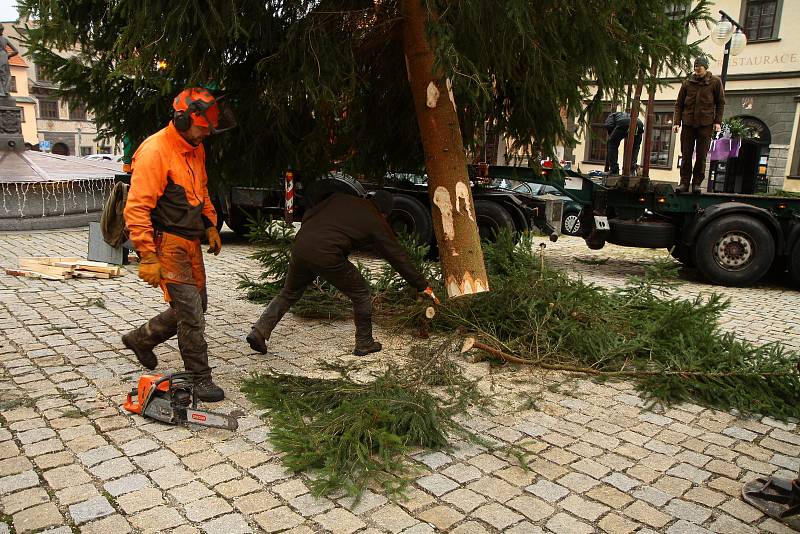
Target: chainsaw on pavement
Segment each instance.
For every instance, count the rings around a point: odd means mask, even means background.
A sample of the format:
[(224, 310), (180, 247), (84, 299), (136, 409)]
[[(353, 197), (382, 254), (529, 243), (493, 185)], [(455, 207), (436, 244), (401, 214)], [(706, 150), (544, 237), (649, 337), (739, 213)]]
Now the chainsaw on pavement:
[(237, 430), (238, 422), (236, 418), (228, 415), (209, 412), (197, 409), (197, 399), (194, 389), (194, 374), (187, 372), (180, 372), (167, 375), (157, 374), (144, 375), (139, 378), (138, 385), (128, 395), (123, 407), (130, 412), (171, 424), (195, 424), (229, 430)]

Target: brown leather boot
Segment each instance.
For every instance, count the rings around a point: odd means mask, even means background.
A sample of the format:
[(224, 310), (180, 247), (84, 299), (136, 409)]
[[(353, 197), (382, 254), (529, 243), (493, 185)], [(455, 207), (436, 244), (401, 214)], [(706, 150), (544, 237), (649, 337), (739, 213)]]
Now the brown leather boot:
[(382, 344), (374, 340), (370, 339), (370, 340), (360, 341), (362, 342), (357, 341), (354, 349), (353, 354), (357, 356), (362, 356), (382, 350)]
[(205, 402), (216, 402), (221, 401), (225, 398), (224, 390), (214, 383), (210, 375), (196, 378), (194, 385), (194, 390), (198, 399)]

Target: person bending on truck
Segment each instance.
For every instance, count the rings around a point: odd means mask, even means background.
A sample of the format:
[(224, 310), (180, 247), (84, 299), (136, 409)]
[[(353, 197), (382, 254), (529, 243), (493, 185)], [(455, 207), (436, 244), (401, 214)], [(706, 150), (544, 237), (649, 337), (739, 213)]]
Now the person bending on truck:
[[(724, 90), (720, 78), (708, 72), (709, 62), (708, 57), (700, 56), (694, 61), (694, 72), (683, 82), (675, 104), (673, 121), (675, 134), (682, 128), (680, 139), (681, 143), (682, 162), (680, 169), (680, 184), (676, 191), (683, 193), (688, 191), (690, 183), (694, 193), (700, 193), (705, 170), (705, 164), (713, 133), (720, 132), (725, 102)], [(692, 156), (693, 152), (695, 156), (694, 168), (692, 164)]]
[(170, 307), (141, 326), (121, 336), (124, 346), (133, 351), (140, 363), (149, 370), (158, 366), (154, 347), (176, 335), (180, 351), (186, 370), (194, 374), (194, 390), (200, 400), (210, 402), (224, 399), (224, 391), (212, 381), (204, 332), (204, 315), (207, 305), (206, 280), (200, 240), (204, 236), (208, 237), (209, 253), (219, 254), (222, 244), (216, 227), (217, 215), (208, 194), (203, 140), (210, 135), (232, 128), (235, 124), (232, 114), (207, 89), (196, 87), (183, 90), (173, 101), (173, 119), (165, 128), (147, 138), (134, 154), (131, 184), (124, 211), (124, 218), (139, 259), (139, 277), (153, 287), (160, 287)]
[(396, 239), (387, 221), (393, 206), (393, 197), (389, 192), (379, 191), (367, 199), (340, 193), (335, 193), (306, 212), (292, 247), (288, 271), (283, 290), (274, 297), (246, 337), (247, 342), (253, 350), (262, 354), (267, 354), (267, 342), (276, 325), (293, 304), (301, 298), (306, 288), (319, 276), (333, 285), (353, 302), (355, 330), (355, 346), (353, 354), (361, 356), (381, 350), (382, 345), (372, 338), (372, 303), (368, 284), (359, 271), (348, 259), (349, 252), (370, 245), (412, 286), (434, 302), (439, 303), (425, 278), (420, 274)]
[[(611, 175), (618, 175), (620, 170), (618, 159), (619, 155), (619, 146), (622, 141), (627, 139), (629, 131), (631, 115), (627, 112), (611, 112), (607, 118), (604, 125), (608, 133), (606, 165), (607, 169)], [(644, 131), (644, 125), (641, 119), (637, 118), (637, 126), (635, 134), (631, 161), (635, 169), (638, 160), (638, 156), (642, 140), (642, 135)]]

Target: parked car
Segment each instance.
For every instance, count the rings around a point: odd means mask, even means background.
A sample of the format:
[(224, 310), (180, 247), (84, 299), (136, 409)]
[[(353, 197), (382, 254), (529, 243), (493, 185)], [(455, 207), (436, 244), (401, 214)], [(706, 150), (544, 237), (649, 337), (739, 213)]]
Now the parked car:
[(545, 195), (551, 195), (559, 199), (564, 201), (562, 221), (562, 233), (568, 235), (574, 236), (580, 234), (581, 226), (580, 217), (582, 206), (578, 203), (563, 194), (556, 188), (550, 185), (539, 184), (527, 182), (521, 182), (503, 179), (499, 181), (498, 186), (502, 188), (510, 189), (516, 192), (528, 194), (535, 197), (539, 197)]
[(121, 162), (123, 155), (116, 155), (105, 153), (97, 153), (95, 154), (90, 154), (82, 157), (85, 159), (95, 161), (108, 161)]

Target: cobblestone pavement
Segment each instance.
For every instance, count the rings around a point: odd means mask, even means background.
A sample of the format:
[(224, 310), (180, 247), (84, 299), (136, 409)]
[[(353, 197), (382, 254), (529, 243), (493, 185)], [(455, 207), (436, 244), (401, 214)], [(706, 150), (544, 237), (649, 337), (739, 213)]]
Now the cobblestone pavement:
[[(650, 412), (627, 383), (598, 385), (593, 382), (517, 368), (490, 369), (485, 362), (462, 364), (498, 402), (493, 414), (467, 416), (469, 427), (501, 442), (522, 442), (533, 454), (527, 471), (513, 461), (470, 445), (411, 457), (423, 471), (405, 501), (393, 502), (370, 490), (356, 506), (346, 498), (316, 499), (309, 494), (306, 476), (287, 473), (267, 440), (268, 426), (237, 389), (243, 375), (264, 369), (319, 375), (317, 358), (351, 361), (352, 324), (303, 321), (288, 315), (274, 334), (269, 358), (253, 354), (242, 340), (261, 307), (241, 300), (236, 288), (238, 274), (258, 274), (251, 247), (223, 233), (226, 244), (220, 257), (207, 257), (210, 293), (207, 335), (216, 377), (229, 396), (213, 410), (245, 412), (237, 432), (165, 426), (126, 413), (119, 407), (141, 369), (130, 352), (122, 350), (119, 335), (164, 308), (157, 291), (140, 282), (132, 272), (118, 279), (53, 282), (0, 275), (0, 534), (45, 531), (56, 533), (199, 532), (234, 534), (249, 532), (376, 532), (533, 533), (634, 532), (701, 533), (791, 532), (739, 500), (741, 485), (762, 473), (794, 478), (800, 466), (800, 433), (795, 422), (783, 423), (766, 418), (746, 419), (688, 404)], [(778, 285), (746, 289), (713, 288), (690, 280), (676, 290), (686, 298), (719, 290), (733, 301), (723, 324), (757, 342), (781, 341), (800, 349), (796, 312), (798, 292)], [(642, 270), (641, 262), (660, 252), (613, 248), (590, 252), (579, 240), (566, 238), (547, 247), (548, 260), (601, 285), (617, 285)], [(0, 235), (0, 264), (9, 265), (19, 254), (74, 255), (86, 251), (86, 230)], [(403, 340), (377, 330), (386, 350), (365, 360), (375, 367), (404, 357)], [(174, 339), (158, 350), (161, 371), (179, 369), (181, 365)], [(602, 265), (583, 264), (575, 258), (610, 258)], [(525, 408), (533, 397), (538, 409)]]

